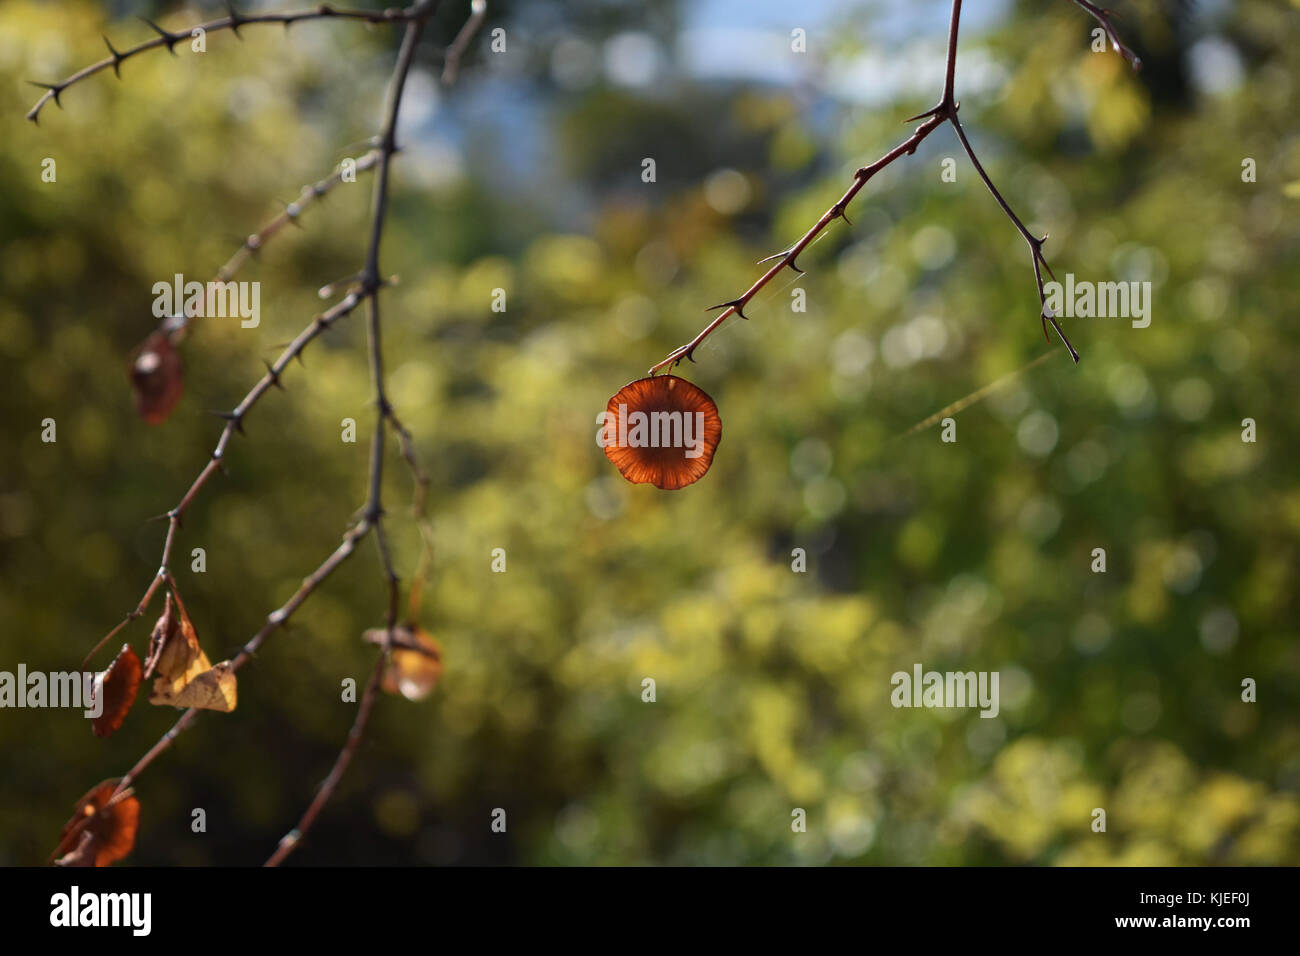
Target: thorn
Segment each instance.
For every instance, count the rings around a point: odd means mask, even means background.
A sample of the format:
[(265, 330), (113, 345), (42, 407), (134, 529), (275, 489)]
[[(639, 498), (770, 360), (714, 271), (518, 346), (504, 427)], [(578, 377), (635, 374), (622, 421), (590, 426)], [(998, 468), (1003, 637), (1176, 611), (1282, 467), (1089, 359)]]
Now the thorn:
[(241, 436), (245, 434), (242, 424), (242, 415), (233, 412), (213, 411), (209, 413), (230, 423), (233, 423), (235, 429)]
[(281, 390), (285, 390), (280, 378), (280, 374), (275, 370), (273, 365), (269, 361), (263, 360), (267, 370), (267, 373), (270, 378), (272, 385)]
[(238, 38), (242, 40), (242, 36), (239, 33), (239, 26), (247, 21), (234, 8), (232, 0), (226, 0), (225, 4), (227, 8), (231, 32)]
[(927, 110), (905, 119), (901, 122), (907, 123), (930, 117), (936, 115), (943, 108), (943, 104), (939, 104)]
[(837, 203), (833, 210), (832, 219), (837, 218), (843, 218), (847, 225), (852, 225), (851, 220), (847, 217), (845, 208)]
[(805, 274), (805, 271), (798, 267), (795, 263), (795, 256), (792, 255), (793, 247), (791, 248), (764, 258), (759, 260), (757, 264), (760, 264), (780, 258), (787, 257), (788, 261), (784, 265), (799, 274)]
[(59, 84), (49, 84), (36, 81), (26, 81), (31, 85), (41, 88), (50, 92), (54, 101), (59, 108), (62, 108), (60, 98), (63, 86)]
[(748, 320), (748, 317), (743, 312), (743, 308), (747, 302), (743, 297), (738, 299), (728, 301), (706, 308), (706, 311), (711, 311), (730, 308), (743, 319)]
[(144, 17), (138, 17), (162, 37), (170, 53), (175, 56), (174, 46), (181, 39), (180, 35), (170, 33), (162, 28), (152, 20)]
[(120, 64), (124, 58), (122, 54), (115, 49), (106, 35), (102, 35), (105, 43), (113, 59), (113, 67), (116, 77), (120, 80)]

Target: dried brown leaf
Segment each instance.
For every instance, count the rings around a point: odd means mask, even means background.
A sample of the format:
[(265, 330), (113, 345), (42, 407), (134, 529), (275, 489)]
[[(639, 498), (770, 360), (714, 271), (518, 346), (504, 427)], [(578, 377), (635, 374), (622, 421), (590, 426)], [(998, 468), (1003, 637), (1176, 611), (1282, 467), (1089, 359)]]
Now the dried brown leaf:
[(130, 374), (137, 412), (148, 424), (159, 424), (168, 418), (182, 396), (184, 388), (184, 373), (182, 361), (167, 332), (161, 329), (152, 332), (137, 349), (131, 359)]
[(92, 719), (92, 729), (96, 736), (107, 737), (119, 729), (136, 698), (141, 681), (141, 664), (138, 657), (129, 645), (124, 644), (119, 654), (101, 676), (96, 679), (94, 694), (103, 701), (100, 715)]

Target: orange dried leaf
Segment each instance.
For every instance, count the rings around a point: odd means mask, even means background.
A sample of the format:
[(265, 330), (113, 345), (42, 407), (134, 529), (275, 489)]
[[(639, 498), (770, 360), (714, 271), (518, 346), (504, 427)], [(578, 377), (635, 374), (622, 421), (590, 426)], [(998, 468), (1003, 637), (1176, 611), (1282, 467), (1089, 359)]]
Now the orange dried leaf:
[(104, 673), (95, 682), (95, 696), (103, 702), (100, 714), (92, 720), (92, 729), (96, 736), (107, 737), (120, 728), (137, 695), (141, 680), (141, 662), (130, 646), (124, 644), (119, 654)]
[(93, 788), (78, 801), (72, 817), (61, 831), (59, 844), (52, 856), (57, 857), (56, 864), (62, 866), (106, 866), (128, 855), (133, 848), (139, 823), (139, 800), (127, 790), (116, 803), (108, 804), (120, 781), (120, 777), (104, 781)]
[(721, 436), (721, 421), (716, 405), (706, 393), (690, 382), (673, 375), (660, 375), (640, 379), (625, 386), (609, 400), (599, 438), (606, 455), (625, 478), (634, 483), (650, 483), (661, 489), (676, 490), (694, 483), (708, 471)]
[[(439, 644), (423, 629), (400, 626), (394, 628), (391, 653), (382, 678), (381, 687), (386, 693), (399, 694), (413, 701), (422, 700), (434, 690), (442, 672), (442, 654)], [(387, 632), (385, 628), (369, 629), (363, 635), (364, 641), (383, 646)]]
[(130, 374), (137, 412), (148, 424), (159, 424), (167, 419), (181, 398), (184, 386), (183, 363), (167, 332), (163, 330), (156, 330), (148, 336), (131, 357)]

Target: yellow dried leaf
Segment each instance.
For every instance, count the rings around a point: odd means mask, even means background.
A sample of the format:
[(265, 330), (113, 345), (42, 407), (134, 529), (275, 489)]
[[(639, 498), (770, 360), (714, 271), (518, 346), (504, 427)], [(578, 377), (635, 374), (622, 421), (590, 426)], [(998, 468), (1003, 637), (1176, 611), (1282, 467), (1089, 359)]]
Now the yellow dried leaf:
[(223, 712), (232, 712), (237, 704), (237, 680), (230, 661), (223, 661), (195, 677), (178, 690), (173, 699), (166, 701), (176, 707), (187, 708), (192, 707)]

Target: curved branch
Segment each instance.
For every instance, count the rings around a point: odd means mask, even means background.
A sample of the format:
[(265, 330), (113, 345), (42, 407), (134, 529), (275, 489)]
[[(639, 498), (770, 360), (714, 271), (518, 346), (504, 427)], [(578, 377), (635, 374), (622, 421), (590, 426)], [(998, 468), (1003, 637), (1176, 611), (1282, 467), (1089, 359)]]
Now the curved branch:
[(1127, 61), (1135, 71), (1141, 69), (1142, 61), (1133, 50), (1123, 43), (1111, 19), (1112, 12), (1086, 0), (1071, 0), (1094, 17), (1106, 33), (1113, 49), (1117, 52)]
[(105, 42), (110, 51), (110, 56), (85, 68), (56, 83), (28, 82), (46, 90), (25, 116), (36, 124), (41, 110), (51, 99), (61, 108), (60, 96), (68, 88), (110, 67), (119, 78), (121, 64), (139, 54), (164, 47), (174, 54), (176, 45), (190, 38), (197, 29), (207, 33), (229, 30), (237, 35), (240, 26), (260, 24), (281, 24), (287, 28), (297, 22), (327, 19), (351, 20), (375, 24), (410, 21), (415, 14), (415, 9), (373, 11), (335, 8), (323, 3), (314, 9), (290, 12), (247, 15), (238, 13), (232, 6), (227, 17), (196, 25), (176, 33), (165, 30), (150, 20), (144, 20), (159, 36), (121, 51), (116, 50), (105, 36)]

